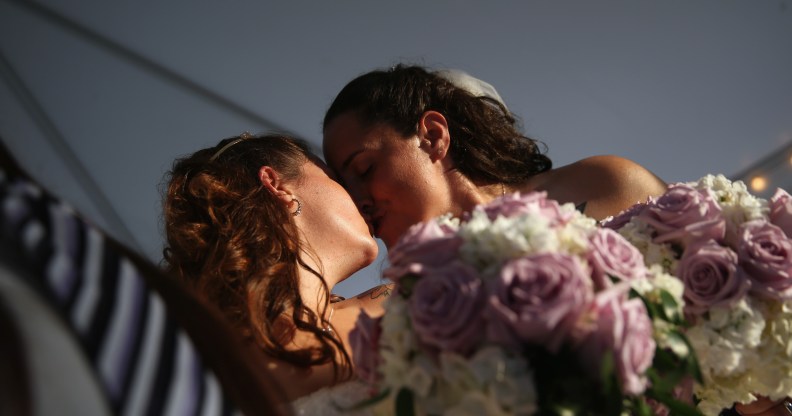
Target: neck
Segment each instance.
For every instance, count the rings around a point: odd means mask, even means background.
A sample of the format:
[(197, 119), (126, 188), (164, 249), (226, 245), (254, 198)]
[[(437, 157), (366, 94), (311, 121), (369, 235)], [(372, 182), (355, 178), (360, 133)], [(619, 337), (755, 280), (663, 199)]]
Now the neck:
[(461, 212), (455, 214), (459, 215), (464, 212), (468, 212), (478, 205), (488, 203), (513, 191), (509, 187), (499, 182), (495, 183), (475, 182), (469, 179), (454, 169), (449, 176), (453, 199), (457, 201), (454, 205), (461, 208)]
[(322, 286), (321, 278), (306, 268), (298, 265), (298, 273), (300, 293), (303, 303), (313, 311), (319, 313), (325, 302), (327, 296), (332, 290), (334, 285), (327, 280), (321, 269), (317, 267), (312, 261), (304, 261), (309, 267), (320, 274), (327, 284), (327, 292), (326, 294)]

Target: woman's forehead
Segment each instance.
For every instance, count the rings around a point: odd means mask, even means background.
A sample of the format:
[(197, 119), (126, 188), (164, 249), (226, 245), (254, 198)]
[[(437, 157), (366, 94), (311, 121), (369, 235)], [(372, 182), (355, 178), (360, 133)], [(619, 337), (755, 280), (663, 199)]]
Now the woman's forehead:
[(333, 120), (325, 131), (323, 143), (323, 150), (326, 160), (332, 167), (337, 169), (341, 168), (348, 163), (351, 157), (360, 152), (374, 148), (381, 139), (383, 135), (379, 133), (387, 126), (379, 125), (364, 125), (352, 114), (348, 113), (340, 116)]

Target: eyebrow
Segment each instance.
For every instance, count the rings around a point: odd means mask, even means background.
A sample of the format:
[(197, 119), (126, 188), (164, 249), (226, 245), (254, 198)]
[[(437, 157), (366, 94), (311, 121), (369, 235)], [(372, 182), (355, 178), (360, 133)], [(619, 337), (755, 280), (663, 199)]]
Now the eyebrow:
[(359, 149), (351, 154), (342, 162), (341, 167), (341, 171), (345, 171), (346, 170), (348, 166), (354, 158), (365, 150), (366, 149)]

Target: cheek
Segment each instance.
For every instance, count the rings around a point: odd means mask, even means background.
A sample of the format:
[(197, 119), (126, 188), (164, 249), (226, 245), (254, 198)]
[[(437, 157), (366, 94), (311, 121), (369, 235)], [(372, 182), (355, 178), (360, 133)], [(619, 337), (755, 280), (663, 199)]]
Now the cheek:
[(397, 158), (389, 163), (383, 164), (371, 182), (372, 193), (378, 192), (392, 198), (406, 199), (407, 200), (423, 199), (430, 188), (432, 181), (430, 175), (421, 164), (407, 158)]

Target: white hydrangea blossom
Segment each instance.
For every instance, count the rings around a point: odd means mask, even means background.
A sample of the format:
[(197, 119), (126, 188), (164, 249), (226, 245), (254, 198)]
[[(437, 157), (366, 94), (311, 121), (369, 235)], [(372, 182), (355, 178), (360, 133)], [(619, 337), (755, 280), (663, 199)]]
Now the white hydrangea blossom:
[(666, 272), (663, 267), (658, 264), (649, 264), (647, 267), (647, 279), (637, 279), (631, 282), (631, 287), (643, 296), (656, 303), (660, 303), (660, 291), (664, 290), (671, 295), (680, 307), (679, 312), (681, 313), (681, 308), (684, 304), (683, 293), (684, 295), (684, 284), (676, 277)]
[(580, 215), (575, 215), (571, 221), (558, 230), (558, 235), (559, 243), (565, 252), (577, 255), (581, 255), (589, 250), (589, 239), (592, 234), (596, 232), (596, 221), (590, 218)]
[(379, 349), (383, 362), (380, 368), (384, 379), (387, 384), (401, 386), (403, 381), (410, 369), (410, 364), (407, 358), (416, 347), (414, 336), (410, 326), (406, 303), (399, 296), (392, 296), (386, 301), (384, 306), (386, 312), (381, 320), (382, 330), (380, 344), (388, 347)]
[(474, 210), (469, 221), (459, 227), (459, 235), (464, 241), (460, 251), (463, 259), (486, 275), (493, 269), (499, 266), (503, 261), (518, 257), (524, 254), (557, 249), (559, 245), (556, 233), (551, 230), (546, 218), (529, 214), (508, 218), (499, 216), (492, 222), (483, 211)]
[(741, 373), (759, 361), (756, 349), (761, 341), (761, 336), (765, 326), (765, 321), (761, 312), (754, 308), (757, 304), (745, 298), (731, 308), (713, 307), (710, 311), (710, 320), (703, 320), (688, 331), (688, 336), (699, 358), (699, 362), (705, 374), (711, 373), (712, 377), (725, 376)]
[(649, 267), (653, 265), (660, 265), (665, 272), (672, 273), (676, 270), (678, 261), (677, 254), (670, 244), (657, 244), (652, 241), (652, 231), (646, 223), (637, 219), (633, 219), (617, 231), (643, 254), (644, 258), (644, 263)]
[(767, 394), (757, 382), (770, 367), (774, 366), (773, 359), (762, 353), (763, 335), (766, 325), (762, 310), (764, 305), (749, 298), (745, 298), (730, 308), (711, 308), (710, 319), (697, 324), (688, 331), (688, 337), (698, 357), (704, 378), (704, 385), (696, 387), (696, 394), (702, 400), (698, 407), (706, 414), (718, 414), (707, 409), (720, 409), (730, 407), (733, 402), (740, 401), (747, 403), (755, 399), (752, 393)]
[(449, 213), (436, 218), (436, 223), (441, 227), (445, 227), (449, 228), (453, 230), (458, 230), (460, 225), (460, 219), (456, 217)]
[(751, 195), (743, 181), (731, 181), (723, 175), (708, 175), (695, 182), (688, 184), (702, 190), (709, 189), (714, 195), (723, 212), (723, 216), (726, 222), (726, 239), (733, 243), (737, 238), (736, 232), (742, 224), (748, 221), (765, 218), (769, 211), (768, 201)]
[(771, 309), (767, 315), (771, 317), (767, 320), (762, 342), (758, 353), (763, 359), (762, 365), (752, 369), (755, 375), (752, 379), (758, 382), (754, 386), (752, 391), (758, 392), (773, 399), (779, 399), (790, 395), (792, 391), (792, 340), (792, 301), (777, 302), (767, 306)]
[[(445, 406), (445, 414), (458, 414), (453, 412), (447, 413), (453, 409), (476, 412), (484, 408), (492, 410), (482, 414), (530, 414), (536, 411), (536, 394), (534, 382), (525, 360), (519, 357), (506, 355), (500, 347), (490, 346), (477, 351), (472, 357), (467, 359), (452, 353), (440, 353), (441, 376), (438, 382), (439, 396), (443, 398), (442, 402), (452, 406)], [(427, 409), (431, 407), (431, 403), (422, 403), (422, 408)], [(475, 400), (471, 401), (472, 396)]]
[(597, 230), (597, 222), (577, 211), (572, 203), (559, 206), (560, 215), (571, 218), (569, 222), (558, 228), (551, 227), (548, 218), (535, 211), (509, 217), (499, 216), (492, 221), (483, 210), (473, 210), (469, 219), (465, 224), (454, 223), (458, 226), (458, 234), (464, 241), (460, 251), (464, 260), (469, 264), (482, 271), (482, 275), (489, 275), (505, 261), (523, 256), (527, 254), (553, 252), (564, 252), (572, 254), (585, 253), (589, 246), (588, 237)]
[(532, 414), (536, 408), (536, 395), (534, 381), (527, 363), (522, 357), (507, 355), (500, 347), (488, 346), (478, 351), (471, 357), (465, 358), (451, 352), (440, 352), (438, 362), (422, 353), (416, 342), (410, 327), (406, 302), (399, 297), (391, 297), (385, 304), (386, 312), (382, 321), (382, 333), (380, 355), (384, 363), (380, 367), (384, 384), (391, 387), (391, 396), (372, 410), (375, 414), (392, 409), (395, 396), (402, 387), (408, 388), (414, 393), (417, 406), (430, 414), (449, 414), (450, 409), (497, 409), (487, 414)]
[(527, 362), (522, 357), (506, 354), (501, 348), (490, 346), (478, 351), (470, 360), (469, 366), (478, 381), (489, 395), (505, 409), (535, 410), (535, 404), (537, 400), (534, 381)]

